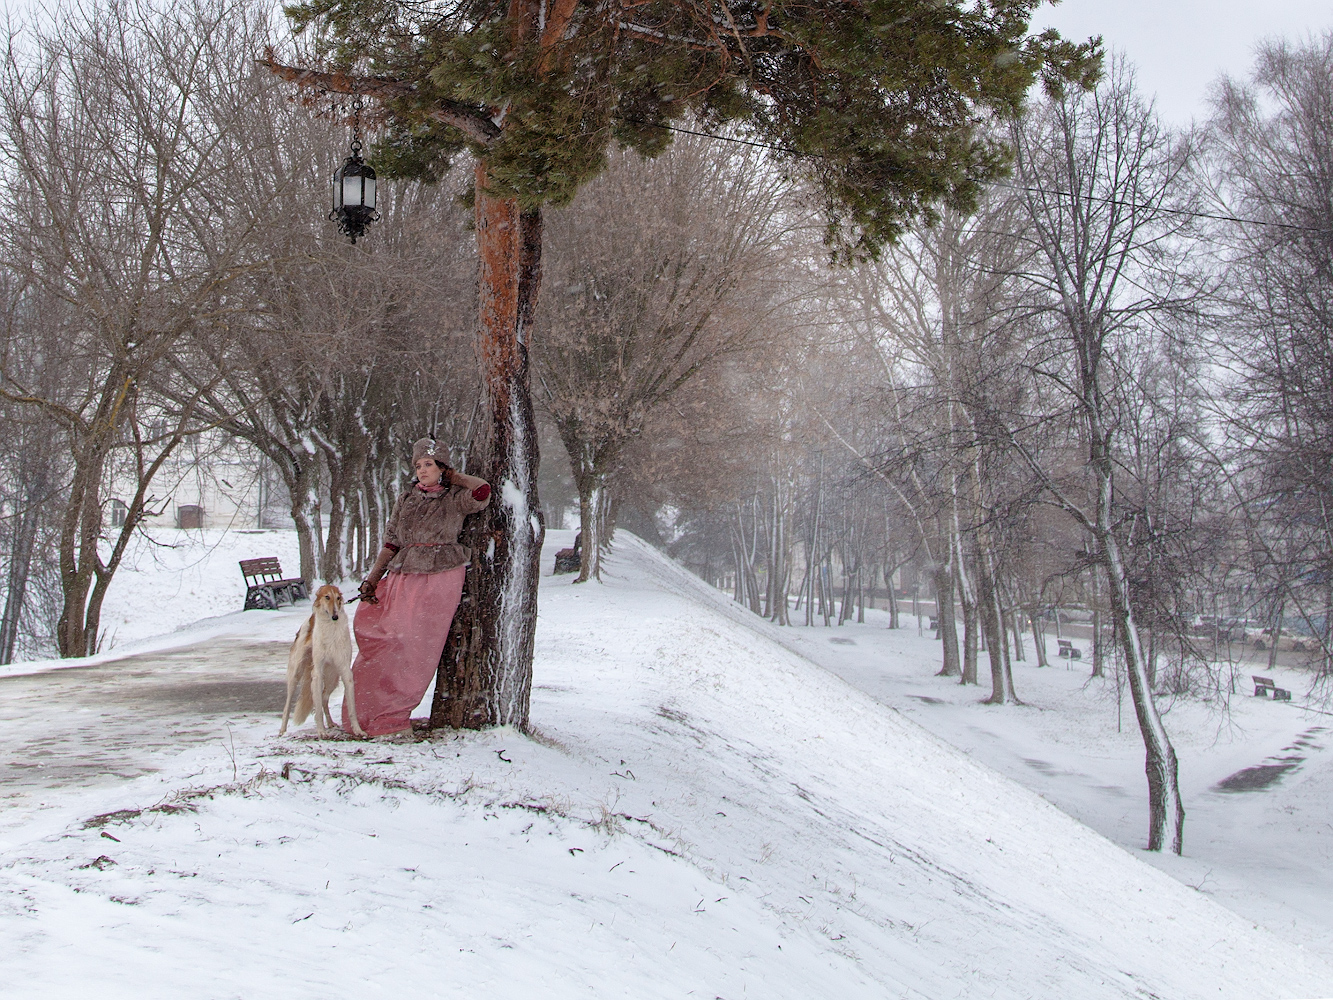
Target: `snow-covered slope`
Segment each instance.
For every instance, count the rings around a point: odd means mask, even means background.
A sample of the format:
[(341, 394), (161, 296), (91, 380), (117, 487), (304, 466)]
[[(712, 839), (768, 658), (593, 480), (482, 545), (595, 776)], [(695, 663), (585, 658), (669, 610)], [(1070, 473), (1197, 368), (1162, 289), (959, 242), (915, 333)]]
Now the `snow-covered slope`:
[[(603, 584), (571, 585), (569, 577), (544, 579), (530, 738), (508, 730), (448, 737), (410, 746), (276, 739), (274, 717), (204, 718), (203, 735), (152, 776), (62, 790), (10, 801), (42, 821), (0, 824), (10, 842), (0, 855), (0, 984), (25, 983), (57, 996), (96, 984), (100, 996), (312, 996), (352, 989), (468, 997), (1153, 997), (1307, 997), (1333, 994), (1333, 970), (1173, 880), (759, 632), (715, 592), (624, 534)], [(569, 538), (553, 531), (545, 560)], [(273, 676), (281, 677), (282, 647), (273, 645)], [(225, 661), (225, 645), (197, 655)]]

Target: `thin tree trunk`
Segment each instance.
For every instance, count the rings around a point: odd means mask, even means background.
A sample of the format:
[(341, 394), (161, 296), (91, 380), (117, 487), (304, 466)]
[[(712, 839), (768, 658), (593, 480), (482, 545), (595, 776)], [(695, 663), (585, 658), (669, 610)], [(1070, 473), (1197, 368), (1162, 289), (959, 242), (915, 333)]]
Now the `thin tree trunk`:
[(1104, 676), (1105, 645), (1103, 639), (1102, 601), (1100, 569), (1094, 565), (1092, 569), (1093, 587), (1092, 633), (1092, 677), (1099, 677)]
[(1099, 511), (1101, 548), (1109, 583), (1108, 589), (1115, 630), (1125, 657), (1126, 669), (1136, 713), (1145, 747), (1145, 764), (1150, 796), (1149, 850), (1160, 851), (1166, 842), (1169, 822), (1172, 852), (1180, 854), (1183, 846), (1183, 826), (1185, 814), (1178, 784), (1178, 762), (1172, 745), (1155, 704), (1148, 678), (1142, 647), (1130, 603), (1127, 577), (1117, 542), (1110, 530), (1109, 481), (1105, 488), (1105, 500)]
[(1146, 673), (1150, 689), (1155, 690), (1157, 686), (1157, 631), (1150, 628), (1148, 632), (1148, 640), (1146, 658)]
[(1267, 669), (1271, 672), (1276, 664), (1282, 622), (1285, 603), (1279, 602), (1271, 634), (1271, 641), (1269, 647)]
[(960, 539), (955, 534), (953, 563), (955, 568), (955, 581), (959, 600), (962, 605), (964, 626), (964, 638), (962, 672), (959, 683), (977, 685), (978, 681), (979, 618), (976, 598), (963, 559)]
[(938, 676), (951, 677), (961, 676), (962, 670), (959, 655), (959, 646), (954, 604), (954, 570), (952, 561), (940, 564), (935, 575), (935, 586), (937, 601), (937, 621), (942, 642), (943, 664)]
[(1004, 659), (1006, 651), (1006, 645), (1003, 633), (1004, 627), (992, 568), (989, 564), (989, 553), (983, 549), (978, 556), (979, 603), (981, 607), (981, 620), (986, 638), (991, 670), (992, 692), (986, 702), (990, 704), (1003, 704), (1012, 699), (1012, 690), (1006, 674)]
[(15, 652), (40, 517), (40, 511), (34, 491), (29, 488), (20, 500), (25, 506), (13, 525), (6, 567), (6, 593), (3, 615), (0, 619), (0, 664), (11, 663)]
[(1037, 651), (1038, 667), (1048, 667), (1049, 663), (1044, 636), (1044, 630), (1040, 620), (1040, 611), (1034, 605), (1028, 612), (1033, 638), (1034, 647)]

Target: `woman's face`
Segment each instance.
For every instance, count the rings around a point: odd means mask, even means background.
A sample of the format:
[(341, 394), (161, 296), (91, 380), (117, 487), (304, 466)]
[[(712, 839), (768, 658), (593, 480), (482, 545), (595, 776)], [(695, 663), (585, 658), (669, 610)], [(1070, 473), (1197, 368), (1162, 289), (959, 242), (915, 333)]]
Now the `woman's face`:
[(443, 471), (433, 459), (427, 456), (423, 456), (415, 461), (414, 469), (418, 482), (426, 488), (440, 484)]

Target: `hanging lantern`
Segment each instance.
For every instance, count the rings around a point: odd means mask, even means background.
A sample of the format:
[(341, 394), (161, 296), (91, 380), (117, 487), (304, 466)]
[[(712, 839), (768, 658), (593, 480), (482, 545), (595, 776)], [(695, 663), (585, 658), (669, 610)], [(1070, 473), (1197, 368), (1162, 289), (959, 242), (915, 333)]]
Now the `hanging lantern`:
[(355, 243), (369, 224), (379, 220), (380, 216), (376, 209), (376, 175), (374, 169), (366, 163), (361, 156), (362, 144), (360, 133), (361, 98), (358, 93), (354, 98), (353, 135), (350, 154), (333, 176), (333, 203), (329, 218), (337, 223), (340, 230)]

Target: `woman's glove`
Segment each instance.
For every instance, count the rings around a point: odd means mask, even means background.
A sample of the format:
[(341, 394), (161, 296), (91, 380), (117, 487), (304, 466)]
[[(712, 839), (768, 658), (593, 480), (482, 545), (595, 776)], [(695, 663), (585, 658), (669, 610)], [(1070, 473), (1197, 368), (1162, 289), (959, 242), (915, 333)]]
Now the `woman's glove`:
[(360, 584), (359, 590), (360, 598), (364, 601), (371, 604), (378, 604), (379, 602), (376, 596), (376, 590), (377, 584), (371, 580), (367, 579)]

